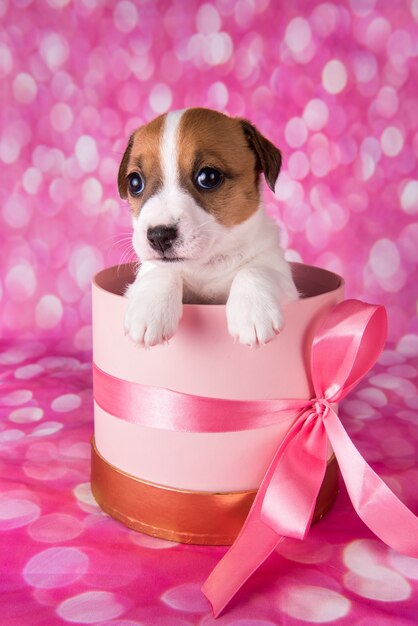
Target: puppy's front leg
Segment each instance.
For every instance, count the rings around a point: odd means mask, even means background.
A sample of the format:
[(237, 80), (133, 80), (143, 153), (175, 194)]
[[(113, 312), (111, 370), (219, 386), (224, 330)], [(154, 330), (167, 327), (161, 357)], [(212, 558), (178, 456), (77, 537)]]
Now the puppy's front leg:
[(226, 307), (227, 320), (229, 333), (241, 343), (251, 346), (256, 345), (262, 345), (271, 341), (283, 326), (283, 315), (282, 306), (288, 301), (297, 299), (297, 292), (290, 275), (286, 275), (272, 268), (258, 267), (247, 267), (240, 270), (236, 275), (232, 283)]
[(182, 280), (180, 274), (172, 268), (159, 267), (145, 262), (141, 267), (134, 282), (129, 287), (126, 293), (128, 300), (128, 306), (124, 321), (125, 331), (134, 343), (148, 347), (163, 343), (172, 337), (176, 331), (182, 314)]

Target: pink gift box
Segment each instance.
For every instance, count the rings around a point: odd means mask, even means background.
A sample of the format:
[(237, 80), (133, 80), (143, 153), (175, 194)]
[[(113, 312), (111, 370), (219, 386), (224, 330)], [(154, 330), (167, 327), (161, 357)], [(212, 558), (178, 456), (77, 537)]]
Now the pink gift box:
[[(97, 500), (106, 511), (134, 528), (159, 536), (198, 543), (231, 543), (245, 518), (258, 487), (280, 443), (295, 420), (296, 415), (286, 416), (268, 427), (232, 432), (176, 432), (142, 425), (103, 409), (95, 391), (95, 430), (93, 447), (92, 486)], [(111, 267), (97, 274), (93, 283), (93, 357), (96, 370), (119, 380), (201, 396), (238, 400), (255, 400), (277, 398), (312, 398), (313, 390), (309, 367), (310, 351), (315, 330), (334, 305), (343, 299), (344, 283), (341, 277), (327, 270), (300, 264), (293, 264), (294, 278), (302, 298), (285, 306), (285, 327), (276, 339), (262, 348), (253, 349), (234, 343), (227, 331), (225, 305), (185, 305), (179, 329), (168, 345), (157, 346), (148, 350), (134, 345), (124, 333), (123, 319), (127, 304), (123, 294), (127, 284), (134, 279), (133, 266)], [(331, 466), (317, 516), (321, 516), (331, 504), (337, 489), (336, 464)], [(205, 509), (215, 516), (210, 529), (202, 533), (188, 512), (191, 507), (199, 510), (198, 516), (205, 518)], [(155, 509), (157, 501), (161, 504), (160, 511)], [(236, 501), (237, 508), (233, 511), (232, 500)], [(229, 527), (216, 529), (216, 524)], [(141, 412), (140, 404), (134, 411)]]

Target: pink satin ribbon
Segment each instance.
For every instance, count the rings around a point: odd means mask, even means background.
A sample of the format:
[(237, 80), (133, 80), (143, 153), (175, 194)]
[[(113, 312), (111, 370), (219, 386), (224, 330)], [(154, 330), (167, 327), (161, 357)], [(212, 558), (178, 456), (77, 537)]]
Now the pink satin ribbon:
[(418, 558), (418, 519), (394, 494), (365, 461), (351, 441), (332, 406), (344, 398), (375, 363), (383, 347), (386, 336), (386, 314), (383, 307), (367, 304), (354, 300), (346, 300), (335, 307), (328, 315), (314, 337), (311, 356), (311, 374), (316, 398), (309, 400), (283, 400), (239, 401), (200, 397), (128, 382), (112, 377), (94, 366), (94, 393), (96, 402), (105, 410), (117, 417), (149, 427), (192, 432), (217, 432), (243, 430), (267, 426), (293, 415), (297, 418), (279, 447), (261, 484), (251, 510), (235, 542), (205, 581), (202, 590), (212, 604), (215, 617), (219, 615), (238, 590), (285, 537), (303, 539), (309, 530), (317, 496), (325, 473), (327, 458), (327, 441), (331, 443), (351, 500), (356, 511), (365, 524), (390, 547), (409, 556)]

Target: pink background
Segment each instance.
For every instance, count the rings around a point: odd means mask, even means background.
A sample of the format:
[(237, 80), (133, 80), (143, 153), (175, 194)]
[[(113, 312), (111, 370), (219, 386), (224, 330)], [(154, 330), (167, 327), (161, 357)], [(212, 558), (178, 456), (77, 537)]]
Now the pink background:
[[(10, 626), (50, 626), (91, 622), (103, 626), (208, 626), (214, 623), (199, 587), (225, 549), (173, 545), (129, 531), (103, 514), (93, 502), (89, 486), (89, 442), (92, 432), (90, 278), (99, 268), (128, 258), (130, 221), (126, 205), (116, 195), (116, 174), (129, 132), (166, 109), (203, 104), (249, 118), (283, 150), (284, 163), (276, 198), (265, 188), (266, 207), (280, 222), (289, 257), (337, 270), (346, 276), (348, 295), (387, 305), (390, 321), (390, 341), (378, 365), (341, 406), (341, 417), (363, 456), (417, 514), (418, 382), (417, 264), (418, 260), (418, 118), (417, 109), (418, 0), (343, 0), (338, 3), (260, 0), (101, 2), (97, 0), (0, 0), (0, 319), (3, 335), (0, 356), (0, 616)], [(413, 626), (418, 612), (418, 561), (398, 555), (376, 540), (355, 516), (343, 487), (335, 507), (303, 543), (290, 541), (258, 571), (218, 623), (239, 626), (301, 626), (311, 623), (335, 623), (344, 626)]]

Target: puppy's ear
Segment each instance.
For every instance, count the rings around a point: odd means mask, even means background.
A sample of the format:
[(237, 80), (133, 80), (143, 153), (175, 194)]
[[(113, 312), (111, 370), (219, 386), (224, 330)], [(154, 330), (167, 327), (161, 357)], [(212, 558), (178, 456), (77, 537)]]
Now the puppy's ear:
[(267, 139), (247, 120), (241, 118), (240, 122), (247, 140), (249, 146), (254, 152), (257, 158), (257, 164), (258, 170), (263, 172), (267, 183), (270, 189), (274, 192), (276, 182), (281, 167), (282, 159), (280, 151)]
[(133, 135), (131, 135), (127, 147), (125, 151), (119, 168), (118, 177), (118, 188), (119, 194), (122, 199), (127, 199), (127, 194), (126, 181), (127, 169), (133, 143)]

